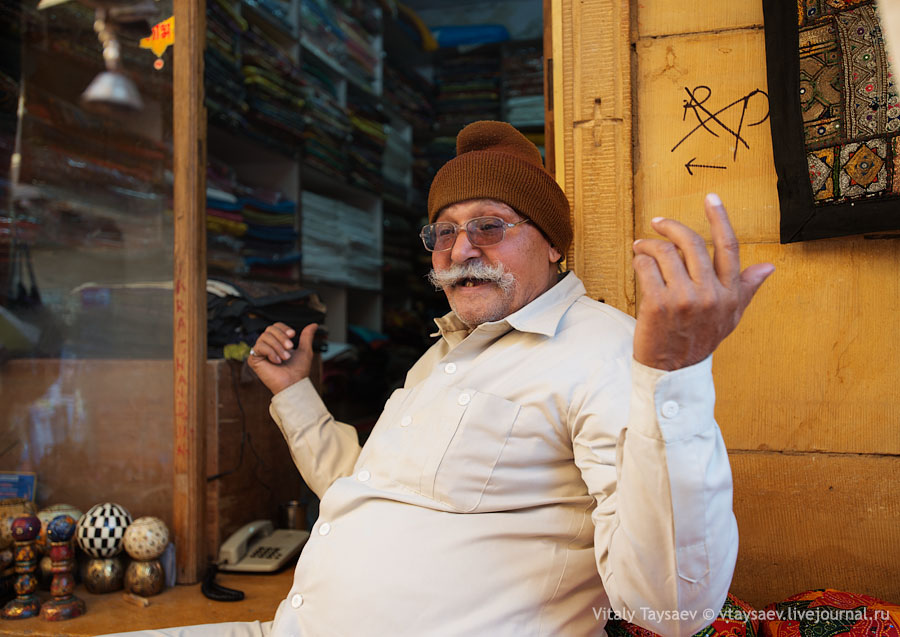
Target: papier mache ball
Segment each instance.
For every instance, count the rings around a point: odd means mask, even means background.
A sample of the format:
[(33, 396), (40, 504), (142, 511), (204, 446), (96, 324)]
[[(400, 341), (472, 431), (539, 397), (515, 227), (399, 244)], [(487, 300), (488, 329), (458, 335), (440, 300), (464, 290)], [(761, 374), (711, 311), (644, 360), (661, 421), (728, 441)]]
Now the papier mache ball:
[(88, 554), (96, 558), (108, 558), (116, 555), (122, 550), (122, 542), (125, 531), (132, 522), (132, 518), (129, 512), (122, 506), (114, 503), (102, 503), (91, 508), (78, 520), (76, 531), (76, 537), (79, 547)]
[(42, 524), (40, 534), (37, 543), (38, 549), (45, 553), (49, 548), (49, 543), (47, 537), (47, 528), (50, 522), (59, 515), (68, 515), (77, 521), (84, 513), (74, 506), (67, 504), (54, 504), (38, 512), (37, 515)]
[(50, 542), (67, 542), (73, 535), (77, 524), (75, 520), (71, 515), (65, 514), (60, 514), (53, 518), (47, 526), (47, 536)]
[(145, 516), (137, 519), (126, 529), (124, 536), (124, 547), (129, 556), (136, 560), (153, 560), (160, 557), (168, 544), (169, 534), (167, 526), (161, 519), (151, 516)]
[(13, 540), (19, 542), (23, 542), (34, 539), (38, 536), (41, 527), (41, 523), (38, 517), (34, 515), (24, 515), (16, 518), (12, 523), (11, 529)]

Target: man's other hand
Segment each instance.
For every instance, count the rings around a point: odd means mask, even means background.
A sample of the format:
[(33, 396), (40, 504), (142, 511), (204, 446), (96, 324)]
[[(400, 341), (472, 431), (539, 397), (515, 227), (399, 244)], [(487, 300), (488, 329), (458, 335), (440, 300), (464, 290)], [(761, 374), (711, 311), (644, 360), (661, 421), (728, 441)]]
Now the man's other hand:
[(313, 323), (308, 325), (301, 331), (298, 346), (295, 351), (292, 339), (295, 334), (294, 330), (285, 324), (280, 322), (269, 326), (255, 343), (247, 362), (263, 383), (275, 394), (309, 376), (313, 358), (313, 338), (319, 325)]
[(750, 301), (763, 282), (775, 269), (771, 263), (760, 263), (740, 271), (739, 245), (721, 201), (716, 194), (706, 196), (705, 209), (710, 225), (714, 255), (711, 261), (704, 241), (697, 233), (675, 220), (657, 217), (652, 220), (653, 229), (667, 239), (643, 239), (635, 242), (633, 265), (642, 294), (634, 338), (634, 359), (650, 367), (669, 371), (693, 365), (705, 359), (734, 330)]

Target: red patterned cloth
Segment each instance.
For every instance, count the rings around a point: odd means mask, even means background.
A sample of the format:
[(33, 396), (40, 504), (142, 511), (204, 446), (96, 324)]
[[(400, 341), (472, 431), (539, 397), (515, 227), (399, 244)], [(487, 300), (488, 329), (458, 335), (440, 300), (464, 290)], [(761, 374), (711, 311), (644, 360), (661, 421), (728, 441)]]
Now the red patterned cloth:
[[(729, 593), (723, 606), (717, 617), (711, 625), (696, 633), (694, 637), (756, 637), (759, 633), (759, 621), (752, 606)], [(658, 637), (656, 633), (623, 620), (613, 619), (608, 621), (605, 628), (609, 637)]]
[[(851, 637), (900, 637), (900, 605), (890, 604), (870, 596), (839, 591), (832, 588), (808, 591), (789, 597), (783, 601), (768, 605), (763, 612), (766, 620), (761, 623), (762, 637), (833, 637), (839, 635)], [(771, 620), (768, 615), (778, 615)]]

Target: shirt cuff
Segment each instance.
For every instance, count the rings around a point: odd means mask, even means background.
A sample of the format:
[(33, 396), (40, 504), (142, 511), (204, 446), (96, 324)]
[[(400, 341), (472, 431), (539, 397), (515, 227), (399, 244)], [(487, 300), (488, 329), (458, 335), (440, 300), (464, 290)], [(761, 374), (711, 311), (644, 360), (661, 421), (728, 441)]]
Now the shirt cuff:
[(282, 428), (287, 427), (296, 430), (302, 430), (308, 425), (321, 421), (322, 417), (329, 414), (327, 408), (309, 378), (305, 378), (275, 394), (271, 400), (270, 413), (276, 421)]
[(698, 435), (716, 426), (714, 418), (715, 391), (712, 376), (712, 355), (691, 366), (672, 371), (665, 371), (648, 367), (632, 359), (632, 395), (629, 428), (649, 437), (663, 440), (668, 443)]

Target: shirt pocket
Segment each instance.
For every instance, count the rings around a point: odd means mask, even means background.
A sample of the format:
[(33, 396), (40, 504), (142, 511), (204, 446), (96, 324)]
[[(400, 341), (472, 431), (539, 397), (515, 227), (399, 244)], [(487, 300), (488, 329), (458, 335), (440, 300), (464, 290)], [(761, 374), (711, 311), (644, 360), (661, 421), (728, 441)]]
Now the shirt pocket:
[(422, 474), (426, 481), (433, 476), (432, 484), (424, 483), (434, 499), (462, 512), (472, 511), (478, 506), (509, 436), (521, 408), (518, 404), (493, 395), (470, 390), (449, 390), (444, 403), (449, 409), (444, 448), (439, 461), (431, 474)]

